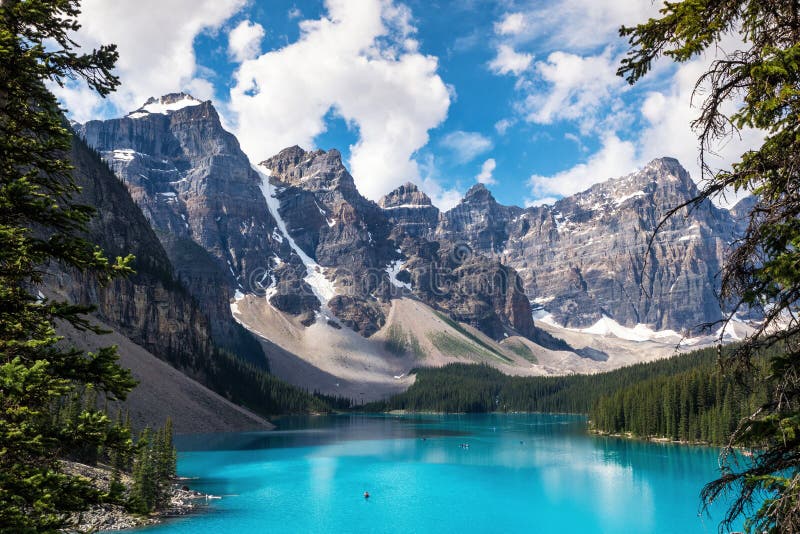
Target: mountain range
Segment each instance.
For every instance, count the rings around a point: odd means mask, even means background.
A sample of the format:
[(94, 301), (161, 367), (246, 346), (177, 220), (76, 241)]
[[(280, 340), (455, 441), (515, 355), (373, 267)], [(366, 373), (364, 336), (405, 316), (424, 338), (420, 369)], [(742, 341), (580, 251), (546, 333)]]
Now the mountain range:
[(212, 103), (180, 92), (152, 99), (125, 117), (73, 125), (82, 153), (83, 166), (105, 180), (106, 164), (128, 192), (127, 202), (105, 192), (90, 199), (100, 211), (97, 227), (119, 228), (101, 246), (117, 253), (127, 249), (138, 256), (140, 286), (123, 284), (104, 293), (77, 279), (61, 285), (74, 298), (99, 302), (101, 317), (135, 343), (205, 384), (212, 384), (191, 358), (215, 359), (218, 350), (305, 388), (367, 400), (407, 388), (412, 367), (459, 361), (482, 361), (514, 375), (597, 372), (710, 342), (699, 327), (723, 317), (716, 296), (719, 270), (728, 248), (741, 229), (742, 205), (726, 211), (708, 202), (683, 207), (652, 235), (669, 209), (682, 206), (697, 194), (697, 186), (675, 158), (659, 158), (628, 176), (611, 179), (550, 205), (523, 207), (500, 205), (482, 183), (472, 187), (456, 207), (442, 213), (425, 193), (410, 181), (375, 202), (361, 196), (337, 149), (308, 151), (294, 145), (261, 162), (250, 162), (234, 136), (225, 130)]

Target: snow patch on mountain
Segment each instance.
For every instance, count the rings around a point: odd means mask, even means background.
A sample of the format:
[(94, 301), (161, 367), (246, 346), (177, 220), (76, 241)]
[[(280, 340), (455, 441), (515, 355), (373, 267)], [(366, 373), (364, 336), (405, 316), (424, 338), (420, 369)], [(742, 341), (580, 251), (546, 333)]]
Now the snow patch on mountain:
[(242, 324), (240, 320), (236, 317), (240, 313), (239, 306), (239, 302), (244, 299), (245, 295), (238, 288), (235, 292), (233, 301), (230, 304), (230, 308), (231, 314), (234, 319), (237, 323)]
[(667, 330), (657, 331), (653, 330), (648, 326), (641, 323), (632, 328), (626, 327), (620, 324), (609, 317), (604, 316), (593, 325), (587, 328), (581, 329), (580, 332), (604, 336), (614, 336), (618, 338), (633, 341), (642, 341), (661, 340), (671, 337), (681, 337), (681, 335), (673, 330)]
[(271, 214), (276, 221), (278, 228), (287, 241), (294, 252), (298, 255), (305, 266), (307, 274), (304, 278), (322, 305), (323, 309), (327, 311), (327, 302), (335, 296), (336, 291), (332, 282), (325, 277), (324, 270), (318, 263), (307, 255), (296, 243), (289, 233), (285, 222), (279, 213), (280, 203), (276, 196), (276, 192), (269, 180), (271, 169), (255, 164), (253, 168), (261, 178), (260, 188)]
[(187, 107), (200, 105), (203, 102), (185, 93), (180, 94), (166, 95), (159, 98), (151, 97), (142, 107), (127, 115), (128, 118), (135, 119), (146, 117), (150, 114), (165, 114)]
[(567, 328), (555, 321), (554, 316), (543, 308), (539, 308), (533, 311), (533, 317), (535, 321), (547, 324), (565, 330), (607, 337), (611, 336), (628, 341), (641, 342), (645, 341), (676, 342), (683, 336), (674, 330), (665, 330), (657, 331), (644, 324), (638, 324), (632, 328), (623, 326), (609, 317), (605, 316), (588, 328), (579, 329)]
[(401, 204), (403, 205), (386, 206), (381, 209), (387, 210), (404, 209), (425, 208), (429, 208), (432, 206), (421, 204)]
[(112, 159), (119, 161), (132, 161), (137, 152), (131, 149), (116, 149), (111, 152)]
[(640, 190), (633, 193), (628, 194), (614, 200), (615, 204), (618, 206), (622, 204), (626, 201), (633, 198), (646, 195), (645, 192)]
[(407, 289), (407, 290), (411, 291), (411, 284), (403, 282), (397, 279), (397, 275), (402, 269), (405, 260), (400, 259), (392, 262), (386, 269), (388, 275), (391, 282), (395, 287)]

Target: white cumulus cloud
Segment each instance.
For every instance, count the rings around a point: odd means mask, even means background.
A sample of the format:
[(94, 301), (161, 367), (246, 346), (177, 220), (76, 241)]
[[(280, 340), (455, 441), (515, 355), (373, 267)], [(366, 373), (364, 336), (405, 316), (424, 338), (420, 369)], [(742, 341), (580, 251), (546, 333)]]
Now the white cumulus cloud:
[(449, 133), (442, 139), (441, 145), (452, 151), (457, 162), (464, 163), (471, 161), (481, 154), (485, 153), (493, 148), (493, 144), (491, 139), (478, 132), (471, 132), (458, 130)]
[(488, 158), (482, 165), (480, 173), (476, 176), (476, 180), (478, 183), (489, 184), (495, 184), (497, 183), (493, 176), (493, 173), (496, 167), (496, 161), (492, 158)]
[(231, 31), (228, 36), (228, 52), (231, 57), (238, 62), (241, 62), (256, 57), (261, 52), (261, 42), (265, 35), (265, 30), (260, 24), (251, 22), (247, 20), (244, 20)]
[(551, 48), (574, 51), (586, 51), (600, 46), (604, 46), (618, 37), (618, 32), (621, 25), (634, 25), (656, 15), (663, 2), (650, 0), (553, 0), (543, 3), (539, 0), (529, 0), (522, 3), (519, 19), (509, 19), (509, 15), (505, 15), (495, 26), (496, 31), (504, 27), (509, 30), (505, 34), (514, 36), (517, 41), (534, 40), (542, 40)]
[[(701, 178), (701, 170), (698, 162), (699, 154), (699, 146), (696, 132), (692, 131), (690, 124), (699, 114), (699, 105), (703, 98), (703, 94), (696, 95), (692, 103), (692, 93), (696, 82), (700, 75), (706, 71), (711, 59), (707, 58), (686, 63), (678, 67), (667, 89), (649, 92), (641, 107), (641, 113), (647, 125), (638, 138), (642, 161), (665, 155), (675, 156), (698, 182)], [(763, 132), (756, 130), (746, 129), (717, 143), (705, 154), (706, 164), (713, 169), (730, 168), (730, 164), (740, 158), (743, 152), (752, 147), (758, 146), (763, 140)], [(723, 108), (726, 113), (733, 113), (735, 104), (730, 103)]]
[(198, 98), (211, 97), (211, 85), (199, 74), (193, 46), (195, 37), (204, 30), (217, 30), (245, 4), (247, 0), (140, 0), (133, 2), (98, 0), (84, 0), (79, 20), (83, 26), (75, 37), (83, 47), (90, 49), (104, 43), (117, 43), (119, 54), (116, 71), (122, 85), (110, 97), (111, 106), (97, 97), (83, 84), (73, 83), (64, 88), (53, 88), (57, 95), (66, 104), (75, 120), (84, 121), (108, 113), (126, 112), (138, 108), (149, 97), (182, 90), (192, 91)]
[(497, 74), (504, 75), (509, 74), (518, 75), (528, 69), (534, 58), (533, 54), (519, 52), (515, 51), (512, 46), (505, 44), (498, 45), (496, 57), (490, 61), (488, 65), (491, 71)]
[(495, 24), (495, 32), (500, 35), (516, 35), (524, 32), (526, 28), (526, 19), (524, 13), (506, 13), (500, 21)]
[(494, 125), (495, 129), (499, 135), (504, 136), (507, 132), (514, 124), (517, 121), (514, 119), (504, 118), (497, 121)]
[[(549, 202), (561, 196), (575, 193), (605, 179), (623, 175), (657, 157), (668, 156), (677, 157), (697, 182), (701, 180), (697, 132), (692, 131), (690, 124), (699, 115), (698, 105), (706, 93), (700, 92), (692, 103), (692, 92), (698, 77), (705, 72), (719, 51), (742, 48), (733, 36), (726, 36), (718, 47), (713, 47), (705, 54), (676, 67), (668, 58), (656, 61), (651, 72), (632, 88), (615, 73), (629, 44), (618, 35), (619, 26), (634, 25), (656, 15), (663, 2), (644, 0), (621, 2), (614, 0), (551, 0), (544, 2), (529, 0), (516, 5), (516, 10), (524, 17), (512, 19), (506, 14), (494, 25), (501, 46), (531, 47), (538, 56), (547, 58), (515, 74), (518, 97), (515, 106), (519, 119), (546, 126), (561, 122), (577, 125), (580, 136), (569, 133), (564, 137), (575, 142), (578, 150), (585, 153), (583, 161), (549, 176), (533, 175), (529, 181), (533, 203)], [(715, 169), (728, 168), (744, 151), (760, 142), (763, 134), (752, 131), (744, 131), (715, 145), (706, 155), (706, 163)], [(593, 152), (587, 151), (592, 140), (601, 147)]]
[(527, 120), (541, 124), (550, 124), (559, 120), (576, 120), (582, 123), (582, 129), (587, 130), (591, 128), (597, 115), (607, 111), (609, 103), (628, 88), (624, 80), (616, 75), (616, 67), (619, 59), (612, 56), (609, 49), (599, 55), (586, 57), (560, 51), (552, 52), (545, 62), (537, 62), (535, 68), (537, 76), (546, 84), (546, 89), (532, 92), (525, 99), (525, 109), (527, 113)]
[(313, 146), (315, 137), (326, 130), (325, 115), (331, 111), (342, 117), (360, 137), (350, 148), (350, 167), (359, 189), (368, 198), (377, 198), (407, 180), (420, 181), (420, 172), (413, 154), (428, 142), (428, 131), (445, 120), (450, 102), (449, 91), (437, 73), (437, 58), (419, 53), (409, 10), (388, 0), (364, 0), (356, 3), (343, 0), (326, 0), (326, 13), (321, 19), (300, 21), (300, 36), (296, 42), (243, 62), (235, 74), (229, 107), (235, 121), (234, 129), (246, 153), (255, 161), (259, 161), (290, 145)]

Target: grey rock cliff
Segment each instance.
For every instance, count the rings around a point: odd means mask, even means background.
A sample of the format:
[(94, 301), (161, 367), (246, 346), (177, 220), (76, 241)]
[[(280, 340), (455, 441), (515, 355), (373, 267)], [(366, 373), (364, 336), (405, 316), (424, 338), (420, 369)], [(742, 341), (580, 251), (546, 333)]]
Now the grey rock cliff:
[[(463, 236), (466, 232), (462, 226), (437, 240), (434, 230), (440, 219), (439, 210), (433, 206), (429, 198), (411, 183), (402, 186), (382, 198), (379, 203), (392, 225), (391, 237), (399, 246), (404, 258), (398, 262), (403, 266), (397, 276), (398, 281), (408, 283), (417, 298), (446, 313), (452, 318), (471, 325), (498, 341), (508, 335), (518, 334), (536, 340), (541, 332), (534, 326), (530, 305), (519, 277), (513, 268), (503, 265), (489, 255), (476, 251), (466, 243)], [(482, 211), (491, 197), (485, 189), (473, 188), (468, 196), (477, 202), (474, 213), (465, 212), (459, 221), (469, 220), (475, 222), (487, 220)], [(484, 236), (484, 232), (476, 231), (476, 235)]]
[(485, 186), (479, 183), (470, 188), (460, 203), (452, 209), (442, 214), (439, 226), (436, 231), (436, 235), (440, 238), (468, 242), (476, 251), (493, 254), (500, 251), (509, 238), (508, 231), (508, 223), (523, 211), (520, 207), (500, 205)]
[(439, 209), (432, 205), (431, 199), (414, 184), (409, 182), (403, 185), (380, 199), (378, 203), (391, 224), (393, 236), (428, 237), (432, 236), (438, 223), (439, 215)]
[[(408, 183), (391, 192), (376, 204), (361, 196), (336, 150), (307, 152), (298, 147), (290, 147), (260, 164), (268, 170), (280, 204), (279, 212), (291, 236), (304, 253), (328, 269), (329, 277), (335, 281), (340, 293), (327, 304), (332, 313), (345, 325), (368, 337), (385, 324), (388, 299), (411, 294), (447, 313), (455, 319), (472, 325), (496, 339), (515, 333), (534, 338), (536, 331), (532, 319), (530, 306), (514, 269), (470, 251), (469, 258), (459, 258), (451, 243), (432, 241), (440, 212), (415, 185)], [(393, 281), (388, 272), (393, 265), (400, 271)]]
[[(82, 191), (76, 201), (97, 207), (97, 215), (90, 221), (88, 237), (110, 257), (134, 254), (136, 258), (133, 266), (136, 272), (129, 277), (116, 279), (103, 287), (92, 276), (69, 269), (55, 269), (51, 273), (46, 287), (71, 301), (96, 305), (99, 318), (135, 343), (201, 382), (205, 380), (205, 371), (214, 365), (215, 347), (208, 318), (204, 311), (174, 276), (170, 261), (154, 232), (124, 186), (109, 170), (97, 154), (90, 150), (82, 141), (74, 139), (71, 158), (75, 167), (74, 176)], [(265, 368), (268, 364), (258, 343), (251, 342), (239, 356)], [(242, 334), (249, 340), (249, 333)]]
[(282, 189), (279, 196), (281, 215), (286, 222), (290, 234), (306, 253), (324, 266), (355, 270), (363, 268), (383, 268), (393, 255), (391, 246), (387, 241), (389, 233), (389, 224), (380, 207), (375, 203), (364, 198), (357, 190), (353, 179), (341, 161), (341, 155), (337, 150), (306, 152), (296, 146), (284, 150), (260, 164), (271, 171), (271, 179)]
[[(587, 327), (605, 315), (629, 327), (643, 322), (657, 329), (685, 330), (720, 318), (715, 292), (718, 285), (717, 276), (735, 226), (729, 213), (706, 202), (692, 208), (685, 208), (666, 221), (648, 247), (654, 231), (669, 210), (691, 200), (697, 193), (697, 187), (675, 158), (662, 158), (653, 161), (641, 170), (624, 177), (597, 184), (585, 191), (560, 200), (552, 205), (524, 209), (495, 206), (484, 192), (479, 197), (481, 209), (474, 208), (470, 193), (459, 206), (444, 214), (436, 234), (450, 239), (461, 237), (478, 251), (490, 254), (519, 272), (529, 298), (551, 314), (556, 321), (569, 327)], [(495, 213), (493, 217), (481, 217), (482, 212)]]
[[(180, 93), (153, 99), (127, 117), (75, 126), (78, 132), (99, 151), (125, 183), (164, 247), (177, 275), (207, 311), (213, 336), (235, 347), (238, 339), (227, 305), (235, 289), (266, 292), (272, 305), (310, 325), (324, 307), (344, 324), (369, 337), (385, 323), (390, 298), (411, 294), (497, 338), (512, 332), (536, 339), (538, 332), (531, 319), (531, 302), (566, 327), (587, 327), (606, 315), (628, 327), (643, 323), (657, 329), (683, 330), (720, 318), (716, 297), (717, 275), (730, 242), (742, 231), (743, 215), (716, 208), (709, 201), (680, 211), (663, 225), (651, 244), (652, 233), (669, 210), (693, 198), (698, 188), (674, 158), (658, 158), (636, 173), (602, 183), (550, 205), (525, 208), (500, 205), (483, 184), (474, 185), (456, 207), (442, 214), (415, 184), (406, 183), (375, 203), (360, 195), (337, 150), (306, 151), (295, 145), (259, 164), (270, 177), (263, 178), (253, 170), (234, 137), (223, 129), (212, 105)], [(262, 192), (262, 179), (269, 179), (286, 231), (302, 252), (323, 267), (339, 295), (322, 304), (306, 282), (307, 270), (271, 216)], [(482, 279), (503, 280), (489, 288)]]
[(758, 197), (753, 195), (749, 195), (740, 200), (733, 206), (729, 210), (736, 226), (736, 233), (737, 237), (743, 236), (750, 222), (751, 213), (758, 207)]
[(158, 236), (176, 270), (176, 274), (203, 305), (211, 319), (215, 337), (226, 346), (236, 347), (241, 341), (230, 315), (228, 303), (236, 288), (248, 289), (253, 274), (270, 268), (271, 257), (290, 257), (288, 247), (276, 236), (276, 228), (259, 188), (260, 180), (234, 136), (223, 129), (216, 111), (210, 102), (201, 102), (182, 92), (150, 100), (140, 109), (123, 118), (88, 122), (75, 128), (78, 134), (103, 155), (117, 176), (121, 178)]
[(348, 326), (368, 337), (385, 323), (385, 314), (381, 306), (375, 303), (375, 298), (387, 302), (391, 289), (386, 267), (397, 255), (389, 238), (390, 225), (379, 206), (363, 197), (357, 190), (353, 179), (342, 163), (338, 150), (307, 152), (296, 146), (284, 150), (259, 164), (270, 172), (270, 179), (276, 187), (280, 216), (285, 223), (289, 234), (304, 253), (328, 269), (328, 277), (339, 287), (341, 294), (328, 303), (333, 314)]
[(532, 317), (530, 304), (524, 292), (521, 281), (515, 270), (483, 255), (475, 254), (461, 243), (415, 241), (409, 240), (404, 241), (403, 250), (409, 257), (403, 267), (409, 274), (410, 283), (416, 296), (433, 307), (444, 311), (454, 319), (471, 325), (496, 340), (516, 334), (535, 339), (536, 333)]

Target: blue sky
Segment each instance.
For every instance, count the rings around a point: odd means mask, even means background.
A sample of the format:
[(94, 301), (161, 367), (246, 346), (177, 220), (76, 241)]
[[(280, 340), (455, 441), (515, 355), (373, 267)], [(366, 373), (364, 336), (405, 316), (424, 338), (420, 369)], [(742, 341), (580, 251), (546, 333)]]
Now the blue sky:
[[(294, 143), (307, 148), (340, 149), (362, 192), (374, 199), (409, 179), (421, 185), (442, 208), (451, 207), (476, 180), (486, 183), (501, 203), (522, 205), (547, 202), (633, 170), (656, 156), (677, 156), (698, 180), (696, 140), (688, 125), (696, 112), (690, 105), (691, 87), (711, 58), (702, 56), (678, 67), (662, 60), (648, 78), (631, 88), (614, 73), (627, 47), (616, 29), (657, 14), (657, 5), (649, 0), (526, 0), (449, 2), (416, 0), (266, 0), (142, 0), (138, 2), (85, 1), (80, 41), (89, 47), (101, 42), (117, 42), (121, 56), (118, 71), (124, 85), (108, 102), (101, 102), (80, 84), (56, 91), (77, 120), (123, 115), (139, 106), (147, 97), (185, 89), (200, 98), (211, 98), (251, 159), (257, 162)], [(721, 145), (715, 166), (724, 167), (760, 138), (747, 131), (744, 136)]]

